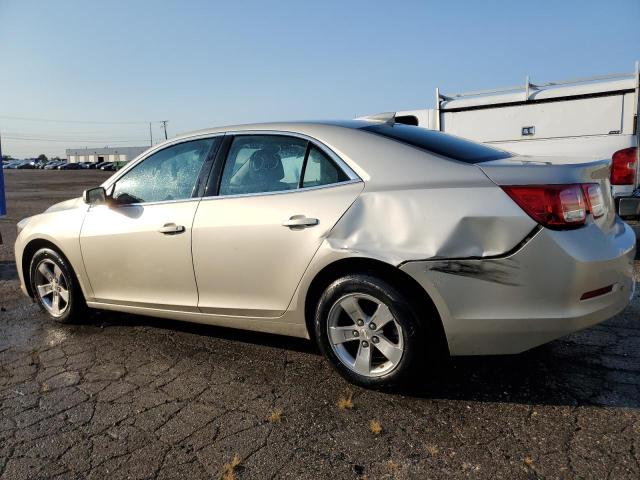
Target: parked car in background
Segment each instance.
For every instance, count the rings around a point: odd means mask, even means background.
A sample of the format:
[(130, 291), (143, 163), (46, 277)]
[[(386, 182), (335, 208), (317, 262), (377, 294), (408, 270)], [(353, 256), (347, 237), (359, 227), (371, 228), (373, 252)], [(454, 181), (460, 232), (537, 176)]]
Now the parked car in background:
[(37, 168), (34, 162), (30, 161), (24, 161), (26, 162), (21, 162), (15, 165), (17, 166), (13, 167), (16, 169), (35, 169)]
[(523, 86), (456, 94), (445, 94), (436, 89), (436, 109), (403, 110), (392, 114), (394, 121), (453, 134), (501, 148), (523, 155), (537, 155), (554, 156), (554, 163), (563, 164), (605, 159), (611, 163), (610, 181), (618, 213), (624, 217), (637, 217), (640, 213), (640, 128), (637, 123), (640, 106), (640, 68), (637, 63), (635, 73), (620, 75), (610, 75), (567, 81), (558, 81), (542, 84), (532, 84), (527, 77)]
[(100, 164), (101, 163), (86, 161), (88, 162), (80, 162), (79, 165), (84, 169), (96, 169)]
[(99, 168), (100, 170), (111, 171), (115, 171), (115, 167), (113, 163), (114, 162), (103, 162), (102, 165), (101, 164)]
[(63, 163), (57, 168), (60, 170), (79, 170), (84, 168), (81, 164), (77, 163)]
[(53, 161), (48, 163), (44, 167), (45, 170), (52, 170), (57, 169), (57, 167), (61, 165), (64, 162), (57, 161)]
[(20, 160), (11, 165), (13, 170), (14, 169), (31, 169), (35, 168), (30, 160)]
[(358, 385), (378, 387), (394, 385), (424, 374), (424, 364), (436, 368), (444, 355), (514, 354), (606, 320), (623, 309), (634, 294), (633, 265), (636, 241), (633, 231), (616, 214), (609, 186), (609, 161), (557, 165), (543, 157), (513, 155), (502, 150), (432, 130), (385, 121), (348, 121), (344, 122), (264, 124), (218, 128), (176, 138), (152, 148), (99, 186), (19, 223), (15, 252), (22, 289), (52, 318), (62, 323), (85, 318), (86, 306), (315, 339), (323, 353), (341, 374)]

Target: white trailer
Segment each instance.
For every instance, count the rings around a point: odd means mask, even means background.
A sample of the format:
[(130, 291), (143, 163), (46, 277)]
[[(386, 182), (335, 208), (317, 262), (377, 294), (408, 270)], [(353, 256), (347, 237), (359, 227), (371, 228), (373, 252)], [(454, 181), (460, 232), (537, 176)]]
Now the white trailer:
[(454, 94), (443, 94), (436, 88), (436, 108), (395, 112), (394, 121), (437, 130), (489, 144), (523, 155), (551, 155), (566, 157), (566, 163), (582, 161), (586, 158), (595, 160), (608, 159), (612, 160), (612, 191), (621, 216), (638, 216), (640, 212), (639, 170), (640, 166), (638, 114), (639, 108), (640, 74), (637, 62), (635, 72), (540, 84), (534, 84), (527, 78), (523, 85), (509, 88)]

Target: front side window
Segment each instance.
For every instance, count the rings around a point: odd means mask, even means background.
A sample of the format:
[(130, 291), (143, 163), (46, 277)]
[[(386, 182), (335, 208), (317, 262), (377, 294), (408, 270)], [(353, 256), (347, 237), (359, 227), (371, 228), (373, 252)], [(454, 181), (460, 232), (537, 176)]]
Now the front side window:
[(220, 195), (230, 195), (274, 192), (279, 191), (294, 190), (298, 188), (307, 148), (307, 141), (299, 138), (276, 135), (248, 135), (235, 137), (231, 146), (223, 172), (220, 187)]
[(219, 143), (219, 137), (185, 142), (169, 147), (155, 153), (148, 157), (125, 174), (115, 185), (112, 196), (118, 203), (125, 204), (179, 200), (191, 198), (199, 175), (207, 156), (213, 145)]

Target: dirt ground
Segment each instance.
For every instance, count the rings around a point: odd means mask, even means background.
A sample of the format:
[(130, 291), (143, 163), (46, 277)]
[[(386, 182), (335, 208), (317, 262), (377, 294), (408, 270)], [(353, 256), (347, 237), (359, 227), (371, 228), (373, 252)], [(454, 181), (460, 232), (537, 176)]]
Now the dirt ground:
[[(65, 326), (50, 322), (19, 290), (13, 255), (16, 221), (101, 183), (108, 174), (92, 171), (5, 171), (10, 214), (0, 224), (5, 243), (0, 249), (0, 479), (66, 478), (216, 478), (231, 471), (239, 478), (347, 479), (366, 478), (442, 478), (525, 479), (546, 478), (640, 479), (640, 300), (638, 296), (622, 314), (603, 324), (515, 357), (455, 358), (436, 382), (417, 378), (415, 390), (404, 394), (386, 394), (351, 387), (337, 375), (307, 341), (112, 313), (95, 313), (83, 325)], [(342, 396), (347, 408), (337, 407)]]

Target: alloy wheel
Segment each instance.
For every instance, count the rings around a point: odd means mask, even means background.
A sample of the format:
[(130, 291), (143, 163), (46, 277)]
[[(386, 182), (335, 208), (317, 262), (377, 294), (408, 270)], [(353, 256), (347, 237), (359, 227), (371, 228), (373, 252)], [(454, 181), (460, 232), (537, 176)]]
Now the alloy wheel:
[(370, 295), (358, 293), (344, 295), (334, 303), (329, 311), (328, 326), (328, 335), (331, 346), (338, 359), (351, 370), (366, 377), (377, 377), (387, 374), (396, 368), (400, 362), (404, 352), (404, 336), (403, 329), (384, 302)]
[(36, 288), (37, 294), (42, 304), (49, 313), (55, 317), (63, 316), (69, 307), (69, 296), (70, 282), (59, 266), (53, 261), (49, 259), (43, 259), (37, 266), (35, 273), (35, 279), (34, 283)]

